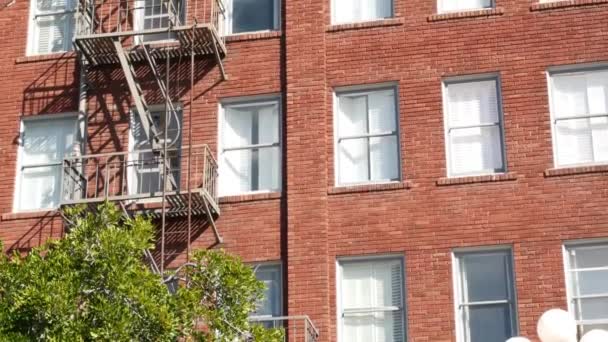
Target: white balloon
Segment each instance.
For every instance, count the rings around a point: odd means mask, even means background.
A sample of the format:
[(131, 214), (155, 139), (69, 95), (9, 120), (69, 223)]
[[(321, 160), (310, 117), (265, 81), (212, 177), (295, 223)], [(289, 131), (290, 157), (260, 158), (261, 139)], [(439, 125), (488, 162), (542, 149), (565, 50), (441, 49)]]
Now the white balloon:
[(545, 312), (539, 319), (537, 327), (537, 332), (539, 337), (542, 342), (576, 342), (577, 338), (577, 329), (575, 319), (567, 312), (560, 309), (552, 309)]
[(608, 331), (599, 329), (595, 329), (588, 332), (584, 335), (580, 341), (581, 342), (604, 342), (608, 341)]
[(529, 342), (531, 341), (527, 338), (523, 337), (513, 337), (509, 339), (505, 342)]

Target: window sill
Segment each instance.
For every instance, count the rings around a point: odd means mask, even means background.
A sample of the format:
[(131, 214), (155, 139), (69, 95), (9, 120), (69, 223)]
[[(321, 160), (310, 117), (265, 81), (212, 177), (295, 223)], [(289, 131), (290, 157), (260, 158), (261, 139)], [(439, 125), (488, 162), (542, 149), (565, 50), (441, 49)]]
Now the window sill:
[(589, 6), (601, 4), (607, 4), (608, 0), (569, 0), (565, 1), (559, 1), (540, 3), (536, 3), (530, 6), (530, 11), (540, 11), (565, 8)]
[(409, 181), (404, 181), (402, 182), (374, 183), (368, 184), (353, 185), (349, 186), (331, 187), (328, 190), (328, 195), (333, 195), (355, 193), (398, 190), (405, 189), (411, 189), (413, 184)]
[(589, 166), (584, 166), (561, 168), (556, 168), (548, 169), (544, 171), (544, 177), (553, 177), (575, 175), (587, 174), (598, 173), (608, 173), (608, 165), (593, 165)]
[(388, 19), (384, 19), (371, 21), (351, 23), (342, 24), (330, 25), (326, 27), (326, 32), (335, 32), (351, 30), (379, 27), (395, 26), (399, 26), (404, 24), (404, 18), (390, 18)]
[(240, 34), (227, 35), (225, 36), (226, 42), (235, 42), (255, 40), (278, 38), (282, 36), (282, 31), (263, 31), (261, 32), (239, 33)]
[(66, 51), (68, 52), (55, 53), (29, 56), (25, 56), (19, 57), (15, 59), (15, 64), (30, 63), (36, 62), (53, 61), (67, 59), (72, 59), (76, 57), (76, 53), (73, 51)]
[(513, 181), (517, 179), (517, 175), (514, 173), (500, 173), (502, 174), (481, 175), (477, 176), (455, 177), (447, 177), (439, 178), (436, 183), (437, 186), (462, 185), (466, 184), (485, 183), (492, 182)]
[(52, 216), (57, 216), (57, 210), (41, 210), (39, 211), (16, 212), (10, 213), (5, 213), (1, 215), (0, 219), (3, 221), (7, 221), (25, 219), (31, 219), (47, 217)]
[(219, 203), (222, 204), (236, 203), (247, 202), (259, 201), (268, 200), (280, 199), (282, 196), (281, 192), (268, 192), (264, 193), (255, 193), (239, 195), (219, 197)]
[(496, 8), (490, 8), (475, 10), (470, 10), (457, 12), (441, 13), (431, 15), (427, 17), (427, 21), (430, 22), (443, 21), (455, 19), (475, 18), (480, 17), (486, 17), (499, 16), (503, 14), (504, 12), (503, 8), (498, 7)]

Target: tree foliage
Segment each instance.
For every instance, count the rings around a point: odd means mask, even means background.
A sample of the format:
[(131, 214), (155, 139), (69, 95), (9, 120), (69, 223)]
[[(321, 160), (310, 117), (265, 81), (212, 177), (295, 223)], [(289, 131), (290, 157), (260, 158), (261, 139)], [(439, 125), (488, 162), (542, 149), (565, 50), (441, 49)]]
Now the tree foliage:
[(153, 247), (154, 227), (150, 221), (142, 217), (127, 220), (111, 203), (105, 203), (93, 214), (80, 208), (71, 210), (65, 214), (75, 224), (63, 239), (50, 241), (25, 255), (0, 256), (0, 340), (21, 341), (195, 341), (232, 341), (243, 334), (257, 341), (281, 341), (284, 334), (279, 330), (267, 330), (259, 326), (251, 326), (247, 318), (263, 294), (263, 285), (256, 280), (252, 270), (237, 258), (220, 251), (199, 251), (194, 254), (192, 264), (183, 273), (190, 281), (188, 287), (182, 283), (173, 295), (169, 292), (160, 275), (152, 273), (143, 261), (144, 251)]

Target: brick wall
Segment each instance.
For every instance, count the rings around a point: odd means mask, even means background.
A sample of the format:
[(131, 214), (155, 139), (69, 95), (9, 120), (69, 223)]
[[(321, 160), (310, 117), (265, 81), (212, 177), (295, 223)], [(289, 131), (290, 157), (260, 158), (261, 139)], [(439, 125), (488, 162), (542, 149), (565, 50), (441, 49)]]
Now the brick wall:
[[(496, 10), (464, 14), (436, 15), (436, 1), (395, 1), (395, 18), (369, 24), (330, 26), (329, 1), (287, 1), (283, 5), (282, 34), (261, 34), (230, 38), (225, 66), (230, 80), (222, 81), (214, 63), (197, 62), (195, 89), (189, 89), (189, 77), (172, 78), (184, 108), (184, 141), (188, 141), (190, 108), (192, 112), (192, 144), (208, 143), (216, 153), (218, 100), (231, 97), (283, 93), (283, 193), (225, 198), (221, 200), (222, 215), (218, 223), (227, 250), (253, 262), (283, 259), (286, 271), (286, 313), (310, 315), (322, 334), (322, 341), (336, 341), (336, 257), (393, 253), (405, 256), (408, 341), (455, 341), (451, 261), (452, 248), (504, 244), (513, 245), (518, 302), (519, 330), (524, 335), (534, 335), (537, 317), (548, 307), (566, 307), (561, 245), (566, 240), (608, 236), (608, 181), (606, 168), (553, 173), (552, 145), (545, 71), (551, 66), (608, 61), (608, 3), (604, 1), (575, 0), (559, 5), (538, 6), (531, 0), (496, 0)], [(44, 58), (25, 57), (28, 1), (20, 0), (0, 11), (1, 46), (0, 119), (0, 236), (7, 249), (26, 250), (52, 236), (61, 236), (61, 222), (51, 213), (12, 214), (18, 134), (21, 116), (76, 111), (78, 70), (73, 54)], [(332, 92), (335, 87), (395, 81), (398, 86), (401, 164), (404, 180), (398, 185), (334, 189)], [(460, 183), (445, 182), (446, 170), (441, 85), (443, 77), (491, 72), (500, 74), (508, 177), (467, 179)], [(119, 69), (104, 68), (91, 73), (88, 119), (88, 153), (126, 149), (128, 138), (128, 111), (131, 104)], [(213, 234), (208, 230), (197, 231), (194, 246), (202, 248), (213, 245)], [(185, 60), (172, 66), (189, 75), (189, 63)]]

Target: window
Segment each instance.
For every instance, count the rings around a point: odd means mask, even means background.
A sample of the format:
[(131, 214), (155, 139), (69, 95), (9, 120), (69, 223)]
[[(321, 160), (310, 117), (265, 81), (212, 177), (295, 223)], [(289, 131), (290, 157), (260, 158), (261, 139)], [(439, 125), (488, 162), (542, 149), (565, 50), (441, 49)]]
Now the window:
[(608, 69), (571, 72), (550, 73), (550, 92), (555, 162), (556, 166), (563, 166), (581, 164), (608, 163)]
[(16, 211), (23, 211), (55, 208), (59, 206), (63, 158), (76, 150), (75, 135), (77, 128), (76, 116), (60, 116), (56, 118), (47, 117), (23, 120), (19, 151), (18, 175), (14, 207)]
[(72, 39), (74, 28), (74, 11), (76, 0), (32, 0), (30, 13), (32, 18), (29, 41), (28, 54), (33, 55), (53, 53), (67, 51), (72, 49)]
[(268, 319), (274, 317), (280, 317), (282, 314), (282, 280), (281, 263), (277, 264), (265, 264), (254, 266), (255, 273), (257, 280), (263, 282), (266, 288), (264, 294), (264, 299), (259, 303), (256, 311), (252, 313), (251, 317), (261, 321), (266, 327), (277, 327), (282, 324), (282, 322)]
[(503, 151), (502, 124), (502, 117), (500, 107), (500, 98), (498, 90), (498, 81), (496, 77), (482, 79), (450, 81), (444, 82), (444, 104), (447, 150), (448, 176), (462, 176), (488, 174), (505, 171), (505, 157)]
[(441, 13), (462, 11), (475, 10), (494, 7), (494, 0), (438, 0), (438, 11)]
[(278, 30), (280, 17), (280, 4), (279, 0), (228, 0), (226, 4), (227, 12), (225, 28), (227, 34), (234, 34), (248, 32), (263, 31)]
[(404, 287), (402, 258), (375, 258), (363, 260), (347, 260), (339, 262), (338, 291), (339, 309), (339, 340), (343, 342), (372, 342), (405, 341)]
[[(144, 194), (152, 194), (162, 191), (163, 178), (162, 171), (162, 156), (157, 152), (152, 152), (150, 141), (143, 130), (140, 119), (136, 112), (132, 112), (131, 116), (130, 129), (129, 152), (127, 171), (127, 182), (129, 195)], [(166, 111), (163, 105), (151, 107), (151, 115), (160, 136), (160, 142), (163, 143), (163, 139), (166, 123), (166, 116), (170, 122), (167, 128), (168, 137), (167, 144), (168, 151), (167, 155), (168, 161), (172, 171), (168, 173), (167, 191), (177, 190), (180, 183), (179, 179), (180, 157), (179, 148), (181, 144), (181, 126), (182, 114), (180, 106), (176, 106), (177, 111), (175, 113), (166, 115)]]
[(221, 134), (219, 175), (220, 179), (220, 192), (223, 196), (262, 191), (278, 191), (280, 187), (281, 161), (280, 163), (279, 104), (277, 99), (272, 100), (228, 103), (223, 106), (223, 118), (220, 129)]
[(511, 250), (488, 250), (486, 251), (464, 252), (455, 253), (454, 273), (455, 279), (458, 342), (503, 342), (516, 334), (517, 330), (515, 297), (514, 290), (514, 280)]
[(593, 329), (603, 329), (608, 330), (608, 243), (590, 243), (586, 244), (580, 244), (566, 245), (565, 250), (566, 275), (569, 305), (570, 312), (573, 312), (579, 325), (580, 336)]
[[(174, 26), (184, 22), (185, 13), (185, 9), (183, 4), (183, 0), (173, 0), (169, 1), (161, 0), (136, 0), (136, 5), (138, 13), (135, 17), (135, 27), (139, 30), (146, 30), (168, 28), (171, 23), (171, 17), (176, 14), (180, 17), (174, 17)], [(149, 42), (175, 39), (175, 33), (159, 33), (143, 35), (139, 37), (140, 41)]]
[(332, 24), (340, 24), (358, 22), (377, 20), (393, 17), (393, 4), (392, 0), (333, 0), (332, 17)]
[(336, 93), (336, 127), (335, 131), (336, 141), (336, 178), (339, 185), (370, 182), (395, 181), (400, 179), (400, 163), (398, 141), (398, 123), (396, 105), (396, 92), (395, 88), (366, 91), (342, 92)]

